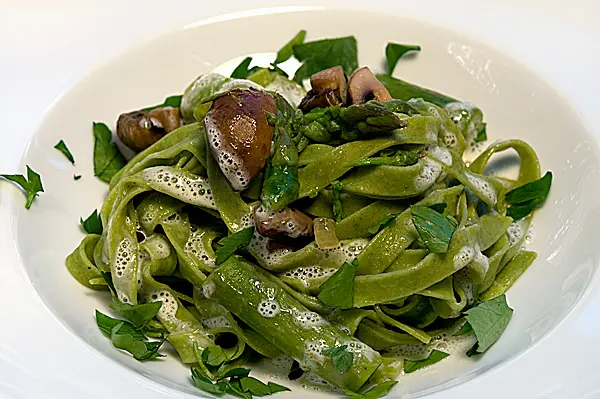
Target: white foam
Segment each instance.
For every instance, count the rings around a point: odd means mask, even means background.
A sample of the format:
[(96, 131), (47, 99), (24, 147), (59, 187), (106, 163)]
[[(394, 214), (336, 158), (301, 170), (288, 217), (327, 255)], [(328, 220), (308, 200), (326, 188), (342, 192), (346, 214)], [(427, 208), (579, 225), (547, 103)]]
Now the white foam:
[(305, 329), (314, 329), (318, 327), (329, 325), (329, 322), (317, 313), (309, 311), (305, 312), (299, 311), (295, 311), (293, 314), (295, 323)]
[(362, 342), (357, 340), (352, 340), (347, 343), (348, 346), (347, 350), (354, 353), (356, 358), (361, 356), (366, 358), (367, 360), (372, 361), (377, 357), (378, 353), (373, 349), (369, 346)]
[(165, 290), (161, 290), (148, 294), (146, 297), (147, 302), (155, 302), (159, 301), (163, 303), (162, 304), (157, 314), (157, 318), (169, 321), (176, 319), (176, 313), (178, 309), (179, 305), (177, 301), (173, 295), (169, 291)]
[(216, 207), (208, 179), (197, 175), (193, 178), (188, 177), (188, 174), (173, 168), (165, 167), (150, 167), (141, 172), (142, 179), (152, 184), (156, 189), (182, 201), (190, 204), (216, 210)]
[(198, 229), (196, 225), (190, 225), (190, 234), (186, 243), (184, 247), (184, 252), (192, 255), (199, 259), (206, 265), (210, 267), (215, 267), (215, 257), (210, 253), (206, 247), (204, 239), (205, 232)]
[(414, 186), (415, 190), (421, 192), (426, 190), (432, 186), (438, 178), (442, 172), (442, 165), (438, 162), (434, 160), (426, 158), (421, 159), (422, 165), (422, 169), (420, 173), (415, 177), (414, 182)]
[(325, 360), (325, 355), (323, 355), (323, 350), (328, 349), (328, 347), (324, 340), (317, 341), (309, 341), (305, 343), (304, 354), (304, 358), (299, 362), (301, 367), (309, 370), (314, 368), (315, 364), (322, 364)]
[(451, 153), (448, 149), (438, 146), (432, 146), (427, 146), (426, 152), (434, 158), (447, 166), (451, 166), (453, 162)]
[(126, 237), (118, 244), (114, 260), (114, 269), (113, 280), (118, 298), (122, 303), (132, 303), (138, 298), (130, 298), (127, 293), (125, 293), (123, 288), (127, 288), (130, 279), (138, 277), (136, 272), (136, 276), (131, 276), (129, 272), (132, 268), (136, 267), (137, 260), (136, 249), (137, 243)]
[(468, 172), (465, 172), (464, 174), (468, 181), (472, 186), (475, 192), (477, 190), (477, 194), (483, 196), (485, 201), (493, 206), (497, 203), (497, 193), (494, 187), (487, 181)]
[(507, 235), (508, 241), (510, 246), (514, 246), (523, 240), (527, 233), (527, 222), (524, 218), (515, 222), (511, 223), (507, 229)]
[(158, 239), (147, 240), (145, 245), (147, 245), (152, 248), (152, 255), (159, 259), (164, 259), (170, 256), (171, 252), (171, 248), (170, 244), (161, 238), (156, 238)]
[(295, 360), (286, 355), (281, 355), (274, 358), (267, 358), (262, 362), (266, 370), (265, 371), (269, 373), (271, 379), (287, 379), (290, 370), (294, 361)]
[(323, 268), (320, 266), (309, 266), (305, 267), (299, 267), (289, 270), (283, 274), (287, 277), (298, 279), (305, 287), (309, 287), (312, 281), (333, 275), (337, 270), (334, 268)]
[(304, 373), (301, 379), (302, 383), (301, 387), (306, 389), (307, 388), (317, 391), (341, 392), (340, 388), (337, 387), (321, 377), (317, 374), (313, 372), (309, 371)]
[(257, 309), (260, 315), (266, 318), (271, 318), (275, 317), (280, 313), (281, 309), (279, 303), (274, 299), (266, 300), (259, 303)]
[(464, 267), (468, 264), (474, 259), (475, 255), (475, 250), (471, 247), (467, 246), (463, 246), (453, 257), (453, 266), (456, 271)]
[[(212, 111), (209, 111), (204, 120), (206, 127), (208, 142), (211, 148), (216, 155), (216, 160), (222, 172), (230, 183), (234, 190), (240, 191), (246, 188), (250, 182), (250, 176), (249, 172), (244, 166), (243, 162), (238, 156), (223, 148), (222, 141), (223, 132), (219, 129), (218, 125), (212, 116)], [(247, 115), (237, 114), (228, 125), (228, 129), (233, 129), (235, 125), (246, 125), (241, 128), (256, 131), (256, 120)]]
[(213, 281), (208, 280), (207, 279), (202, 286), (202, 293), (205, 298), (210, 299), (214, 294), (216, 290), (216, 286)]
[(399, 357), (413, 361), (420, 360), (427, 358), (433, 350), (439, 350), (454, 356), (466, 356), (465, 354), (470, 347), (472, 347), (476, 340), (474, 334), (466, 335), (453, 336), (459, 329), (460, 325), (456, 328), (452, 329), (433, 337), (429, 344), (399, 345), (389, 349), (385, 353), (395, 357)]
[(205, 328), (210, 329), (224, 328), (228, 328), (232, 326), (229, 320), (224, 316), (215, 316), (217, 317), (205, 318), (201, 319), (201, 322)]

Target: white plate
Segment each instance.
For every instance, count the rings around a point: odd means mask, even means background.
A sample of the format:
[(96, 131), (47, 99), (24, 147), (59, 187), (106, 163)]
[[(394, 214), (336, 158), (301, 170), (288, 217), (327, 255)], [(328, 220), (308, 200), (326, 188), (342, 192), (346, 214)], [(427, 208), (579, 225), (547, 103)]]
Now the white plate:
[[(397, 69), (402, 77), (478, 104), (485, 112), (491, 138), (521, 138), (530, 142), (539, 153), (544, 168), (554, 171), (555, 181), (551, 196), (543, 210), (536, 214), (534, 249), (539, 252), (538, 260), (509, 293), (509, 301), (516, 311), (510, 326), (500, 341), (479, 360), (446, 361), (431, 369), (404, 378), (394, 394), (432, 392), (467, 380), (506, 363), (538, 343), (564, 319), (591, 286), (592, 276), (597, 269), (600, 247), (590, 244), (600, 220), (594, 204), (600, 193), (600, 160), (595, 141), (568, 104), (532, 73), (518, 63), (471, 39), (435, 26), (394, 16), (352, 11), (305, 11), (293, 13), (273, 13), (192, 26), (161, 37), (129, 51), (93, 72), (62, 97), (49, 112), (26, 152), (23, 163), (33, 166), (43, 176), (46, 193), (37, 200), (31, 211), (24, 211), (20, 197), (11, 197), (2, 206), (0, 217), (10, 221), (7, 237), (13, 237), (16, 255), (35, 291), (59, 322), (67, 327), (78, 344), (62, 353), (63, 340), (37, 348), (39, 360), (25, 344), (37, 345), (21, 337), (20, 346), (0, 347), (2, 371), (9, 363), (22, 364), (24, 356), (51, 366), (51, 355), (79, 362), (102, 381), (120, 381), (112, 392), (138, 392), (158, 390), (171, 395), (200, 394), (190, 384), (187, 370), (171, 355), (166, 361), (140, 363), (116, 351), (97, 329), (92, 315), (95, 307), (106, 309), (108, 304), (98, 295), (78, 285), (64, 268), (64, 258), (82, 237), (76, 220), (99, 206), (107, 187), (92, 177), (90, 121), (114, 121), (120, 112), (159, 102), (167, 95), (180, 92), (197, 75), (240, 55), (273, 51), (301, 28), (307, 29), (311, 39), (355, 34), (359, 43), (360, 63), (381, 69), (386, 41), (418, 42), (425, 50), (411, 61), (401, 61)], [(53, 147), (60, 138), (68, 143), (78, 162), (75, 170)], [(0, 376), (6, 394), (34, 396), (35, 388), (12, 384)], [(84, 386), (79, 382), (69, 382), (90, 397), (95, 393), (94, 385)], [(23, 310), (40, 306), (38, 299), (27, 297)], [(93, 350), (115, 361), (99, 361)], [(82, 180), (74, 182), (72, 176), (76, 171), (85, 175)], [(306, 392), (296, 391), (287, 397), (306, 397)], [(474, 384), (468, 384), (473, 395), (482, 388)], [(140, 385), (122, 382), (132, 378)], [(17, 280), (23, 276), (13, 275), (6, 278)], [(94, 348), (77, 354), (85, 346)], [(103, 364), (102, 372), (92, 364)]]

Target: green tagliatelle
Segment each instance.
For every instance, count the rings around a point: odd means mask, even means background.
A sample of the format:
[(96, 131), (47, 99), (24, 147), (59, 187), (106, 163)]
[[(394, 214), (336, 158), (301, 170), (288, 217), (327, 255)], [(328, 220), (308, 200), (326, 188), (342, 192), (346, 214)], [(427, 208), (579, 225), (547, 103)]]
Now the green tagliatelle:
[[(159, 301), (163, 303), (153, 320), (186, 363), (214, 374), (198, 355), (206, 348), (220, 346), (227, 362), (242, 362), (250, 352), (271, 359), (285, 354), (298, 362), (300, 368), (315, 373), (335, 386), (357, 392), (398, 376), (404, 359), (420, 361), (428, 356), (442, 336), (450, 336), (464, 325), (464, 312), (481, 302), (502, 296), (535, 259), (535, 253), (521, 249), (533, 215), (514, 221), (507, 213), (506, 193), (540, 179), (540, 165), (534, 149), (518, 139), (493, 143), (470, 164), (463, 162), (463, 151), (475, 141), (475, 129), (485, 129), (480, 109), (447, 98), (437, 103), (434, 91), (419, 98), (416, 85), (394, 102), (359, 104), (352, 109), (336, 106), (303, 113), (276, 96), (277, 111), (274, 135), (266, 169), (243, 191), (234, 191), (216, 156), (204, 118), (214, 102), (232, 90), (263, 91), (271, 95), (282, 87), (293, 87), (295, 96), (304, 90), (275, 71), (268, 72), (286, 84), (264, 89), (255, 82), (212, 74), (200, 77), (187, 88), (180, 105), (185, 124), (135, 156), (111, 180), (109, 193), (101, 209), (102, 235), (88, 234), (67, 259), (68, 270), (82, 284), (93, 289), (109, 289), (116, 300), (132, 306)], [(299, 211), (316, 224), (328, 219), (331, 244), (325, 245), (310, 232), (304, 236), (262, 234), (256, 214), (264, 208), (270, 212)], [(520, 172), (515, 180), (486, 174), (486, 167), (495, 153), (514, 149), (520, 160)], [(225, 247), (236, 253), (224, 261), (216, 259)], [(351, 306), (336, 305), (336, 295), (350, 299)], [(282, 190), (285, 200), (279, 201), (276, 190)], [(392, 94), (409, 84), (403, 81)]]

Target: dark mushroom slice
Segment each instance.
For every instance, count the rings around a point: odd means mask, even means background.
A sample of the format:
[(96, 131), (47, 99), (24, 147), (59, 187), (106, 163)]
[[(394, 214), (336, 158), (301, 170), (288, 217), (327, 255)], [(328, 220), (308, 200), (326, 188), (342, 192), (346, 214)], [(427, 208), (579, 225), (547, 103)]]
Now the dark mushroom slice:
[(254, 217), (256, 228), (261, 235), (270, 237), (280, 235), (286, 235), (290, 237), (295, 238), (302, 236), (311, 236), (313, 233), (313, 223), (312, 218), (300, 211), (287, 208), (277, 212), (270, 211), (261, 205), (254, 208)]
[(351, 104), (361, 104), (371, 100), (382, 102), (390, 101), (393, 99), (389, 92), (370, 70), (368, 67), (363, 67), (355, 71), (351, 76), (348, 83), (348, 102)]
[(310, 80), (311, 84), (311, 89), (300, 103), (299, 108), (304, 112), (308, 112), (315, 108), (325, 108), (334, 105), (343, 104), (347, 96), (347, 77), (341, 65), (335, 67), (329, 68), (312, 75)]
[(139, 152), (147, 148), (159, 140), (165, 135), (181, 126), (181, 118), (179, 108), (171, 107), (162, 107), (147, 111), (135, 111), (119, 115), (117, 123), (117, 135), (122, 142), (128, 147), (135, 151)]
[(270, 152), (273, 133), (273, 127), (267, 122), (266, 113), (276, 113), (276, 106), (273, 97), (267, 93), (252, 89), (236, 89), (214, 100), (212, 105), (205, 118), (208, 140), (212, 155), (234, 190), (240, 191), (246, 189), (251, 181), (263, 170)]

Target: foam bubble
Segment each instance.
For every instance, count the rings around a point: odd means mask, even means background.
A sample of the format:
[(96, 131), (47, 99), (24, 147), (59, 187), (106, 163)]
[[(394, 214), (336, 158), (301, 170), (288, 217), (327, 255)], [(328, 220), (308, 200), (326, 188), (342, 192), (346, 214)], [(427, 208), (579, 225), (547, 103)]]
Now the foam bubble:
[(324, 340), (317, 341), (309, 341), (305, 343), (304, 354), (304, 358), (299, 363), (303, 369), (309, 369), (314, 368), (316, 363), (322, 363), (325, 361), (325, 357), (323, 354), (323, 350), (328, 349), (328, 347)]
[(152, 184), (154, 188), (182, 201), (194, 205), (217, 210), (208, 180), (204, 177), (192, 175), (176, 169), (168, 167), (151, 167), (142, 171), (142, 179)]
[(305, 287), (309, 287), (312, 281), (333, 275), (337, 269), (331, 268), (323, 268), (320, 266), (309, 266), (305, 267), (299, 267), (289, 270), (283, 274), (287, 277), (298, 279)]
[(321, 377), (317, 374), (309, 371), (304, 374), (301, 379), (303, 383), (302, 386), (304, 388), (309, 388), (316, 391), (323, 391), (340, 392), (341, 390), (337, 387)]
[(275, 317), (280, 313), (281, 309), (279, 304), (276, 300), (272, 299), (270, 300), (266, 300), (259, 303), (257, 309), (260, 315), (266, 318), (271, 318)]
[(130, 279), (138, 277), (136, 276), (131, 276), (131, 272), (134, 267), (136, 267), (137, 259), (137, 243), (126, 237), (118, 244), (113, 263), (114, 268), (113, 279), (117, 295), (121, 302), (126, 303), (132, 303), (135, 298), (131, 298), (125, 293), (123, 288), (127, 286)]
[(427, 158), (423, 158), (421, 162), (422, 162), (422, 169), (420, 173), (415, 178), (414, 182), (414, 186), (417, 191), (424, 191), (433, 185), (442, 172), (442, 166), (436, 161)]
[(465, 354), (470, 347), (472, 347), (476, 340), (475, 336), (472, 334), (453, 336), (462, 326), (458, 325), (454, 328), (434, 336), (429, 344), (400, 345), (393, 347), (385, 352), (389, 355), (415, 361), (427, 358), (433, 350), (439, 350), (454, 356), (466, 356)]
[(511, 223), (507, 229), (507, 235), (508, 241), (510, 246), (514, 246), (523, 240), (527, 233), (527, 223), (525, 219), (522, 219), (515, 222)]
[(329, 322), (317, 313), (308, 311), (306, 312), (298, 311), (294, 311), (294, 319), (295, 323), (305, 329), (313, 329), (322, 326), (329, 325)]
[[(171, 248), (170, 244), (163, 239), (162, 237), (157, 239), (147, 240), (145, 245), (147, 245), (152, 248), (151, 252), (156, 258), (160, 259), (164, 259), (168, 257), (171, 253)], [(155, 238), (161, 236), (154, 236)]]
[(497, 201), (497, 193), (494, 187), (490, 183), (485, 180), (470, 173), (465, 172), (465, 176), (476, 192), (485, 198), (483, 198), (488, 204), (495, 205)]
[(162, 290), (151, 293), (146, 296), (147, 302), (155, 302), (159, 301), (163, 303), (162, 304), (157, 314), (157, 318), (165, 320), (172, 320), (176, 318), (176, 313), (179, 306), (178, 302), (172, 294), (167, 290)]
[(205, 244), (204, 236), (206, 232), (200, 230), (194, 225), (190, 225), (190, 234), (186, 243), (184, 247), (184, 252), (193, 256), (202, 261), (206, 265), (210, 267), (215, 267), (215, 257), (208, 250)]
[(224, 316), (215, 316), (217, 317), (205, 318), (201, 319), (201, 322), (205, 328), (209, 329), (224, 328), (228, 328), (232, 326), (229, 320)]
[(451, 166), (453, 161), (452, 156), (449, 150), (445, 148), (437, 146), (429, 146), (426, 150), (432, 157), (446, 165)]
[[(216, 160), (222, 172), (235, 190), (240, 191), (246, 188), (250, 182), (250, 173), (244, 166), (242, 159), (237, 155), (225, 149), (222, 142), (223, 133), (212, 116), (212, 112), (208, 112), (204, 120), (206, 127), (208, 142), (211, 148), (216, 155)], [(247, 115), (237, 114), (230, 123), (230, 129), (233, 125), (246, 124), (249, 130), (256, 129), (256, 120)]]
[(280, 355), (274, 358), (266, 358), (262, 364), (264, 365), (265, 371), (269, 373), (271, 379), (287, 379), (287, 377), (294, 361), (294, 359), (286, 355)]
[(202, 286), (202, 293), (205, 298), (210, 299), (214, 294), (216, 290), (216, 285), (211, 281), (206, 281)]
[(455, 270), (463, 268), (473, 260), (475, 256), (475, 250), (471, 247), (467, 246), (463, 246), (453, 257), (453, 266)]

